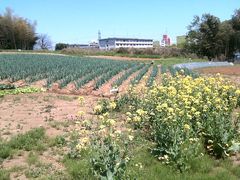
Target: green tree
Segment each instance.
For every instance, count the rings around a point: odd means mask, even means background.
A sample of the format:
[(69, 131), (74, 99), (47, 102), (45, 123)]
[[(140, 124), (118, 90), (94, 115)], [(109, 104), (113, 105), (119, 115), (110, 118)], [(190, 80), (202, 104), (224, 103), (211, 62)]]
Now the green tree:
[(62, 43), (57, 43), (55, 47), (55, 50), (61, 50), (68, 47), (68, 44)]
[(187, 44), (190, 50), (197, 54), (201, 56), (207, 56), (209, 60), (210, 59), (214, 58), (219, 55), (220, 51), (220, 47), (218, 43), (218, 34), (220, 26), (220, 22), (219, 18), (209, 14), (203, 14), (201, 18), (199, 16), (195, 16), (194, 19), (189, 27), (189, 31), (186, 40), (187, 40)]
[(228, 21), (223, 21), (220, 25), (218, 34), (217, 35), (217, 42), (220, 49), (219, 49), (221, 54), (224, 54), (225, 57), (229, 57), (232, 56), (232, 51), (230, 50), (231, 44), (230, 45), (231, 38), (232, 38), (234, 34), (234, 29), (233, 31), (232, 25), (230, 20), (226, 20)]
[(237, 9), (232, 17), (231, 21), (233, 30), (234, 30), (234, 32), (231, 38), (230, 43), (230, 51), (233, 53), (239, 51), (240, 51), (240, 9)]
[(36, 22), (32, 23), (28, 20), (21, 17), (19, 17), (13, 14), (13, 12), (10, 8), (6, 8), (6, 10), (4, 14), (0, 16), (0, 49), (22, 49), (26, 50), (33, 49), (33, 45), (35, 44), (37, 39), (35, 31)]

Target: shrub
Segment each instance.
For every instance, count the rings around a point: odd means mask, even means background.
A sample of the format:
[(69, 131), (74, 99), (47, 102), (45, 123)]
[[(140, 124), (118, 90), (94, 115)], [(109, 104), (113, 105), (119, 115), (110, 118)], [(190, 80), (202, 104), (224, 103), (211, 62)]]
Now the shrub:
[(130, 104), (130, 112), (127, 113), (128, 121), (134, 124), (135, 128), (140, 128), (144, 130), (149, 138), (156, 144), (152, 151), (157, 158), (165, 163), (174, 165), (181, 171), (190, 168), (189, 161), (192, 158), (201, 156), (201, 146), (204, 146), (208, 153), (218, 158), (223, 158), (229, 156), (233, 149), (239, 149), (238, 137), (239, 119), (233, 121), (231, 114), (236, 107), (239, 106), (240, 94), (240, 90), (229, 82), (224, 80), (219, 76), (206, 78), (200, 77), (194, 79), (189, 76), (183, 76), (176, 73), (175, 77), (164, 75), (162, 80), (164, 84), (157, 86), (157, 85), (147, 90), (141, 91), (141, 94), (134, 92), (132, 89), (129, 94), (129, 99), (135, 99)]

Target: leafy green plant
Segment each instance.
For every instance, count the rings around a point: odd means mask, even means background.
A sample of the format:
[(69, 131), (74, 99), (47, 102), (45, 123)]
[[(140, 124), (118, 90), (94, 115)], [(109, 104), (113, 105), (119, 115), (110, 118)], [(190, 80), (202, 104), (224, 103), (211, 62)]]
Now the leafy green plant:
[(125, 73), (119, 78), (115, 81), (112, 83), (112, 87), (119, 87), (123, 82), (125, 80), (132, 74), (137, 71), (144, 67), (144, 66), (143, 62), (142, 64), (136, 65)]
[(10, 174), (7, 170), (1, 169), (0, 170), (0, 179), (3, 180), (10, 180)]
[(124, 179), (126, 170), (130, 159), (129, 156), (129, 151), (128, 153), (130, 141), (132, 141), (134, 137), (130, 135), (128, 137), (126, 133), (121, 132), (117, 132), (116, 127), (115, 120), (107, 118), (109, 116), (102, 116), (101, 120), (100, 125), (97, 129), (96, 133), (93, 133), (91, 140), (90, 146), (91, 152), (91, 156), (90, 160), (92, 172), (93, 172), (94, 176), (100, 179), (104, 179), (108, 180), (115, 179)]
[(107, 137), (107, 138), (95, 140), (91, 147), (92, 147), (92, 151), (91, 164), (93, 172), (95, 176), (101, 179), (111, 180), (112, 179), (122, 179), (126, 170), (127, 162), (128, 162), (126, 158), (127, 154), (126, 153), (127, 151), (122, 152), (120, 146), (115, 143), (110, 137)]
[(4, 97), (2, 96), (13, 94), (13, 95), (22, 94), (28, 93), (41, 92), (42, 90), (42, 89), (31, 87), (22, 87), (24, 88), (20, 88), (5, 90), (0, 90), (0, 98), (1, 96)]
[(14, 82), (20, 80), (24, 80), (29, 83), (40, 80), (45, 79), (47, 80), (46, 86), (49, 87), (55, 82), (59, 83), (61, 89), (71, 82), (75, 82), (76, 87), (79, 88), (91, 80), (93, 80), (102, 75), (103, 76), (99, 79), (96, 87), (100, 87), (102, 83), (106, 82), (110, 78), (118, 73), (140, 63), (135, 62), (125, 61), (117, 61), (105, 59), (98, 59), (82, 57), (64, 56), (59, 55), (29, 54), (0, 54), (0, 80), (8, 79), (9, 81)]
[(158, 68), (155, 64), (155, 66), (153, 66), (153, 69), (147, 83), (148, 88), (150, 85), (151, 87), (158, 73)]
[(0, 84), (0, 90), (13, 89), (17, 88), (13, 85), (9, 84), (8, 84)]
[(7, 144), (3, 142), (0, 142), (0, 157), (1, 159), (5, 159), (12, 155), (13, 151), (13, 149)]
[(146, 64), (141, 70), (138, 74), (131, 82), (133, 85), (136, 84), (138, 84), (142, 78), (147, 72), (149, 69), (151, 65), (150, 64)]

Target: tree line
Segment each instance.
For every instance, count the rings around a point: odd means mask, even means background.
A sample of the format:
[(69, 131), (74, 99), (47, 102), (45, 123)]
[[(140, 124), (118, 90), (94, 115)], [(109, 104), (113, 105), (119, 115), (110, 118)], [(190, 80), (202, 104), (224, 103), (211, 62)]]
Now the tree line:
[(49, 37), (45, 34), (37, 34), (36, 31), (36, 20), (35, 22), (31, 22), (30, 20), (14, 15), (13, 10), (9, 8), (6, 8), (6, 11), (1, 15), (0, 13), (0, 49), (14, 49), (29, 50), (33, 50), (34, 46), (35, 46), (39, 49), (47, 49), (51, 48), (51, 41)]
[(205, 56), (209, 59), (219, 59), (220, 57), (225, 58), (232, 58), (235, 53), (240, 51), (240, 9), (236, 9), (230, 20), (226, 20), (221, 22), (219, 18), (213, 15), (209, 14), (204, 14), (200, 17), (196, 15), (188, 28), (188, 32), (186, 37), (185, 48), (188, 52), (192, 53), (196, 53), (197, 55), (201, 57)]

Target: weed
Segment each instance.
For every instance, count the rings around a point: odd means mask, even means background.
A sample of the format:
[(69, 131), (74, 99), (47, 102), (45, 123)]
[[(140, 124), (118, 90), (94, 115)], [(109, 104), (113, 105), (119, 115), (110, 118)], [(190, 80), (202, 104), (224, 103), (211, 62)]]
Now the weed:
[(28, 154), (27, 161), (28, 165), (30, 165), (30, 166), (35, 164), (39, 162), (38, 158), (39, 160), (39, 158), (37, 154), (33, 152), (31, 152)]
[(3, 180), (10, 180), (10, 174), (7, 170), (1, 169), (0, 170), (0, 179)]

